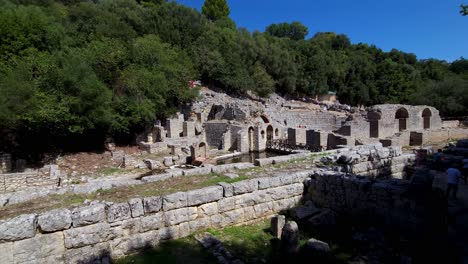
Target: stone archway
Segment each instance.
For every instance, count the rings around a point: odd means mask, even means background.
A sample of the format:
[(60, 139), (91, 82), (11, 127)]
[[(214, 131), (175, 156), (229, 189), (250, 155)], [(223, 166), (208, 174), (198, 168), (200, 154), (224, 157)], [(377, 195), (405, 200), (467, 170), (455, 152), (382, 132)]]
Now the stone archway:
[(403, 131), (407, 129), (407, 119), (409, 118), (409, 114), (407, 110), (406, 109), (402, 107), (397, 110), (395, 114), (395, 119), (399, 120), (398, 121), (398, 131)]
[(251, 152), (254, 151), (254, 129), (253, 127), (249, 127), (248, 132), (249, 151)]
[(431, 119), (432, 113), (429, 108), (425, 108), (422, 113), (423, 123), (423, 128), (426, 129), (430, 129), (431, 127)]

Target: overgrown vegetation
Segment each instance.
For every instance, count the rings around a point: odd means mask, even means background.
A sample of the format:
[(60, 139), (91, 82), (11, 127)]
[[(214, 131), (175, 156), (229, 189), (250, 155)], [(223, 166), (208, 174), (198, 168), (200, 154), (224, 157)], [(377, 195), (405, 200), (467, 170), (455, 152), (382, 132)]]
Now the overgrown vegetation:
[(468, 62), (462, 58), (452, 63), (431, 59), (418, 61), (415, 55), (396, 50), (385, 52), (376, 47), (361, 43), (352, 45), (347, 36), (328, 32), (316, 33), (311, 39), (305, 39), (309, 29), (298, 22), (271, 25), (263, 32), (250, 32), (237, 26), (229, 17), (229, 8), (224, 0), (206, 1), (202, 13), (174, 2), (122, 0), (87, 1), (83, 0), (62, 1), (0, 0), (0, 135), (0, 151), (19, 153), (40, 153), (66, 149), (85, 150), (101, 145), (107, 135), (121, 142), (129, 142), (135, 133), (152, 124), (155, 118), (167, 116), (181, 106), (195, 99), (198, 90), (188, 88), (189, 80), (201, 79), (204, 84), (235, 94), (245, 94), (248, 90), (262, 97), (274, 92), (295, 97), (310, 96), (329, 91), (336, 91), (341, 101), (350, 104), (405, 103), (429, 104), (441, 109), (444, 115), (467, 115), (468, 95)]

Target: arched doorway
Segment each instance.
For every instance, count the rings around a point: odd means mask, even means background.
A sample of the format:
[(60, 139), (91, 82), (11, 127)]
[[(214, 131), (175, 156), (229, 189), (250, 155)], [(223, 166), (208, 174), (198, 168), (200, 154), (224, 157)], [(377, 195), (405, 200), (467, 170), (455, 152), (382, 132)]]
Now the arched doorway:
[(248, 130), (248, 137), (249, 147), (249, 151), (254, 151), (254, 128), (252, 127), (251, 126)]
[(374, 138), (378, 138), (379, 136), (379, 121), (381, 118), (381, 113), (378, 109), (377, 111), (373, 110), (375, 111), (369, 112), (367, 117), (369, 121), (369, 137)]
[(207, 157), (207, 148), (206, 143), (202, 142), (199, 145), (199, 150), (197, 158), (199, 158), (206, 159)]
[(409, 115), (408, 111), (404, 108), (399, 108), (395, 114), (395, 119), (399, 120), (398, 121), (398, 125), (399, 131), (403, 131), (407, 129), (407, 120), (409, 116)]
[(432, 111), (431, 113), (430, 109), (426, 108), (427, 109), (424, 109), (422, 113), (423, 123), (423, 128), (426, 129), (430, 129), (431, 125), (431, 121)]
[(272, 126), (270, 124), (267, 128), (267, 142), (272, 142), (274, 138), (274, 131)]

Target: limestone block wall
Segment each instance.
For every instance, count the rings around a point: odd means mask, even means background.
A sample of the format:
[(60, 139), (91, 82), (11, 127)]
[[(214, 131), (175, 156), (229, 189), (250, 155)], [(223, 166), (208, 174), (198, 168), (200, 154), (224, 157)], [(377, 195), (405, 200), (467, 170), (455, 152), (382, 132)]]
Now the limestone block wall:
[(319, 172), (314, 174), (306, 184), (307, 193), (305, 199), (313, 201), (315, 205), (331, 209), (340, 215), (344, 215), (349, 216), (362, 222), (368, 222), (379, 225), (381, 224), (391, 226), (411, 233), (436, 232), (436, 228), (446, 232), (446, 224), (443, 230), (446, 212), (446, 201), (443, 192), (438, 192), (430, 189), (419, 189), (407, 181), (396, 180), (378, 181), (373, 181), (367, 178), (359, 177), (336, 172)]
[(346, 120), (346, 117), (341, 117), (331, 113), (326, 112), (314, 111), (284, 111), (280, 112), (276, 111), (267, 111), (267, 112), (273, 121), (286, 127), (291, 127), (296, 128), (300, 126), (304, 126), (308, 129), (327, 131), (332, 131), (336, 130), (340, 128), (342, 123)]
[(244, 223), (263, 218), (295, 206), (302, 197), (304, 189), (303, 180), (310, 176), (310, 172), (300, 172), (290, 175), (248, 180), (230, 184), (224, 183), (219, 185), (191, 191), (175, 193), (160, 197), (151, 197), (132, 199), (123, 203), (106, 204), (98, 203), (72, 209), (58, 209), (40, 214), (29, 214), (6, 220), (0, 221), (0, 259), (5, 263), (99, 263), (137, 251), (149, 246), (153, 246), (163, 241), (187, 236), (192, 233), (210, 227), (219, 228)]

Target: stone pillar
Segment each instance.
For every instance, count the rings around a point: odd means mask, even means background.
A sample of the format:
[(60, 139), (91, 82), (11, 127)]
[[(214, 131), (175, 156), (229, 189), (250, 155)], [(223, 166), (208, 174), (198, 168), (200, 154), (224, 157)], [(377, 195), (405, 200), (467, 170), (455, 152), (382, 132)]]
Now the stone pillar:
[(306, 131), (305, 129), (295, 128), (288, 128), (288, 143), (292, 145), (305, 145), (306, 143)]
[(281, 238), (281, 250), (283, 254), (288, 254), (295, 253), (298, 251), (299, 241), (299, 229), (297, 223), (293, 221), (288, 221), (284, 226), (282, 231)]
[(318, 131), (312, 130), (307, 130), (306, 133), (306, 145), (313, 148), (319, 148), (326, 149), (327, 145), (328, 134), (325, 132)]
[(274, 216), (271, 220), (271, 229), (273, 236), (279, 239), (281, 238), (282, 234), (282, 230), (285, 224), (285, 216), (283, 215), (276, 215), (278, 216)]
[(195, 135), (195, 122), (193, 121), (187, 121), (183, 122), (183, 136), (186, 137), (194, 137)]

